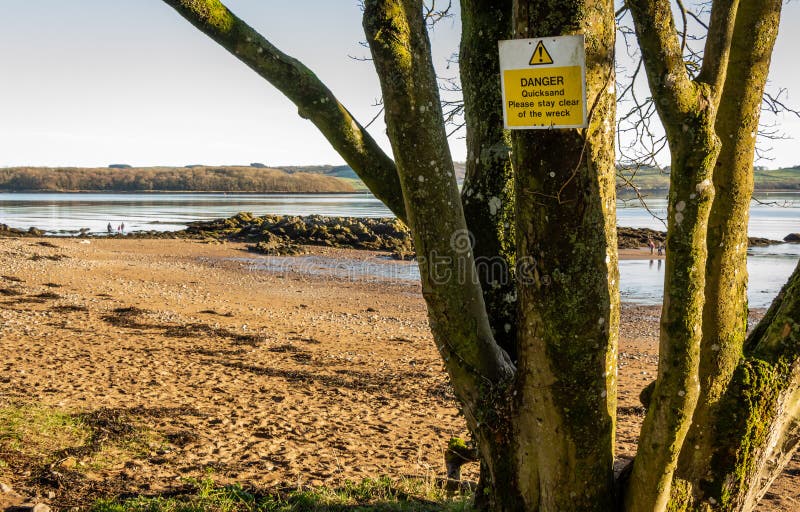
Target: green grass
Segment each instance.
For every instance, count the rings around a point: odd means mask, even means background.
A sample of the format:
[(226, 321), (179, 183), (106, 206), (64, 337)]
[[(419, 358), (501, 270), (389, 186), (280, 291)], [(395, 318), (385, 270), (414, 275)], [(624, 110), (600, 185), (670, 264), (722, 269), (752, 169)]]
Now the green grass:
[(348, 481), (338, 489), (325, 488), (298, 490), (279, 495), (258, 496), (238, 486), (216, 486), (210, 477), (199, 481), (190, 479), (191, 491), (176, 497), (142, 497), (120, 500), (114, 499), (97, 501), (90, 512), (257, 512), (342, 512), (346, 511), (381, 512), (463, 512), (471, 510), (469, 496), (451, 497), (432, 483), (424, 480), (405, 479), (396, 481), (388, 478), (366, 479), (358, 483)]
[[(91, 430), (78, 418), (65, 412), (31, 404), (18, 406), (7, 406), (0, 408), (0, 455), (5, 456), (19, 456), (49, 462), (59, 452), (65, 449), (79, 447), (87, 443), (91, 436)], [(12, 461), (3, 461), (5, 466)]]
[(93, 413), (79, 414), (57, 409), (36, 403), (8, 404), (0, 407), (0, 477), (7, 478), (16, 475), (32, 474), (55, 463), (61, 466), (59, 471), (80, 474), (93, 471), (104, 471), (125, 461), (145, 457), (153, 448), (164, 444), (165, 440), (156, 432), (138, 425), (134, 418), (122, 413), (102, 409)]

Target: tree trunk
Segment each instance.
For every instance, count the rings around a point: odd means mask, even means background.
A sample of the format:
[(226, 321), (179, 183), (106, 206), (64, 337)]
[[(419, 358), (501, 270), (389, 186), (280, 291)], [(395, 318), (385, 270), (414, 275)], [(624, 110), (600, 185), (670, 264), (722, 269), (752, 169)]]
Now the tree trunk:
[[(517, 359), (516, 285), (513, 266), (515, 260), (513, 175), (510, 157), (510, 139), (503, 127), (501, 95), (497, 41), (511, 38), (511, 0), (461, 0), (462, 29), (459, 62), (465, 114), (467, 155), (465, 179), (461, 195), (466, 222), (472, 238), (477, 271), (492, 332), (497, 343), (507, 352), (515, 364)], [(522, 504), (516, 489), (510, 489), (516, 482), (516, 465), (509, 418), (512, 413), (509, 405), (502, 418), (494, 421), (503, 424), (504, 435), (495, 437), (491, 442), (498, 444), (492, 450), (498, 460), (481, 462), (480, 479), (474, 502), (475, 509), (519, 511)]]
[(474, 253), (491, 327), (496, 341), (516, 362), (516, 288), (514, 280), (514, 219), (513, 173), (510, 158), (510, 138), (503, 128), (502, 107), (497, 41), (511, 38), (511, 0), (496, 1), (486, 0), (461, 0), (462, 30), (459, 63), (465, 111), (467, 152), (466, 173), (462, 194), (462, 200), (467, 224), (474, 241)]
[(515, 369), (508, 356), (494, 341), (484, 303), (443, 123), (440, 102), (420, 0), (372, 0), (365, 3), (364, 26), (383, 92), (387, 127), (395, 155), (410, 226), (414, 236), (423, 290), (434, 340), (441, 354), (470, 429), (476, 439), (481, 458), (485, 464), (492, 482), (502, 486), (503, 492), (493, 492), (493, 510), (504, 511), (520, 510), (513, 476), (515, 467), (510, 419), (509, 389)]
[(712, 473), (701, 483), (706, 503), (715, 504), (719, 510), (731, 511), (752, 510), (791, 457), (800, 441), (800, 310), (800, 263), (760, 323), (747, 340), (744, 357), (739, 363), (725, 395), (721, 400), (715, 432), (719, 443), (713, 452), (710, 467)]
[(519, 299), (519, 342), (518, 411), (516, 415), (520, 487), (529, 510), (555, 511), (572, 510), (610, 510), (613, 506), (613, 445), (616, 410), (616, 349), (619, 308), (615, 214), (614, 119), (615, 110), (613, 52), (615, 36), (613, 4), (609, 1), (585, 0), (554, 10), (548, 1), (515, 1), (515, 37), (537, 37), (583, 33), (586, 38), (586, 71), (589, 124), (588, 129), (515, 131), (512, 138), (516, 191), (517, 260)]
[(719, 489), (711, 482), (722, 481), (732, 468), (710, 465), (715, 452), (729, 441), (719, 438), (720, 406), (734, 372), (741, 361), (748, 320), (747, 287), (747, 261), (749, 208), (753, 190), (753, 163), (760, 110), (773, 46), (777, 35), (781, 4), (781, 0), (755, 0), (742, 3), (738, 9), (729, 66), (738, 71), (727, 75), (717, 115), (716, 131), (721, 141), (721, 149), (714, 172), (715, 196), (709, 220), (703, 336), (699, 369), (701, 392), (690, 430), (676, 470), (676, 503), (690, 503), (694, 507), (707, 498), (723, 501), (719, 494), (707, 494), (707, 490)]

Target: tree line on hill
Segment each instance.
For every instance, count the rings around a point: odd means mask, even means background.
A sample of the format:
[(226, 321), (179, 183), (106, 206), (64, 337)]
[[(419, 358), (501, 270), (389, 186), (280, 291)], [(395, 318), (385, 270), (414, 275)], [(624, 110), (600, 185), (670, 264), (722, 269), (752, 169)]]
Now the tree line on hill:
[(116, 168), (51, 168), (21, 167), (0, 169), (0, 190), (9, 191), (65, 192), (70, 191), (136, 192), (159, 191), (182, 192), (262, 192), (311, 193), (354, 192), (353, 186), (343, 180), (322, 174), (298, 172), (290, 174), (282, 170), (263, 167), (229, 167), (193, 166), (189, 168), (160, 167), (144, 168)]

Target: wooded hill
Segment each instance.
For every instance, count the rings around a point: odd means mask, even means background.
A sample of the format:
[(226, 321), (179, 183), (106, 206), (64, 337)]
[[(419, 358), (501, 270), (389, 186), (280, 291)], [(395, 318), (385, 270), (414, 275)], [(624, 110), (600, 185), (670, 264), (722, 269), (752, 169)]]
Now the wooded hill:
[(292, 193), (340, 193), (355, 192), (354, 188), (348, 181), (318, 173), (298, 172), (289, 173), (279, 169), (248, 166), (201, 166), (129, 168), (125, 166), (115, 166), (115, 168), (55, 168), (21, 167), (0, 169), (0, 191), (72, 192), (76, 191), (95, 192), (215, 192)]
[[(754, 172), (755, 186), (755, 191), (800, 191), (800, 167), (770, 170), (757, 168)], [(636, 170), (628, 169), (619, 169), (617, 173), (632, 181), (641, 191), (666, 191), (669, 187), (669, 171), (653, 168), (641, 168)], [(625, 180), (618, 177), (617, 181), (618, 187), (625, 191)]]

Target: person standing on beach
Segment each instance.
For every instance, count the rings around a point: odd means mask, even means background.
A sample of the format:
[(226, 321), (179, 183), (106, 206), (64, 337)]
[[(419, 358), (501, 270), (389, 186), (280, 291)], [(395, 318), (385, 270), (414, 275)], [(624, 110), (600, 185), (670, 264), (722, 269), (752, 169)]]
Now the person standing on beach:
[(664, 253), (664, 243), (660, 241), (659, 242), (657, 248), (657, 252), (659, 256), (662, 256)]
[(655, 249), (655, 244), (652, 238), (650, 237), (648, 237), (648, 245), (650, 252), (650, 254), (653, 254)]
[(107, 226), (107, 231), (109, 235), (113, 234), (113, 227), (111, 223), (109, 222)]

